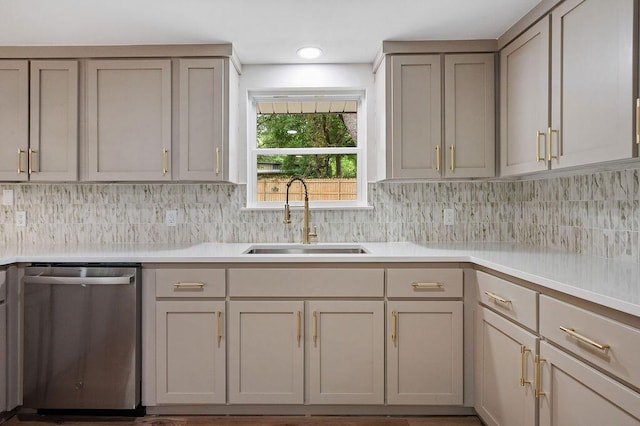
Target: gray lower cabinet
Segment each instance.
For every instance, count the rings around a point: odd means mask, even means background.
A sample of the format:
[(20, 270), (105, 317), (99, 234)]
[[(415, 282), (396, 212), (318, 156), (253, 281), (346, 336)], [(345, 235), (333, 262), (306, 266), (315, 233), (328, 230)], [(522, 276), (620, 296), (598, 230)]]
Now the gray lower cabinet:
[(387, 382), (387, 402), (391, 405), (463, 405), (463, 301), (388, 301), (387, 306), (386, 360)]
[(539, 411), (539, 426), (589, 425), (608, 425), (625, 426), (638, 425), (640, 421), (640, 394), (610, 378), (580, 361), (545, 342), (540, 343), (539, 377), (540, 384)]
[(475, 383), (475, 409), (487, 425), (511, 425), (536, 426), (536, 406), (537, 402), (534, 392), (534, 360), (537, 353), (538, 338), (521, 327), (492, 312), (488, 308), (479, 307), (476, 320)]
[(162, 59), (136, 60), (87, 60), (86, 116), (87, 128), (86, 140), (87, 162), (86, 179), (96, 181), (127, 180), (170, 180), (172, 176), (171, 161), (171, 61)]
[(156, 398), (158, 404), (221, 404), (226, 402), (226, 368), (225, 301), (189, 300), (163, 300), (156, 303), (156, 351), (157, 385)]
[(76, 181), (78, 176), (78, 62), (74, 60), (34, 60), (32, 61), (0, 61), (0, 138), (3, 142), (0, 158), (0, 180), (13, 181)]
[(384, 301), (309, 301), (307, 313), (309, 348), (309, 404), (384, 404), (385, 385), (384, 380)]
[(394, 55), (390, 57), (390, 99), (388, 106), (390, 116), (387, 143), (387, 178), (491, 177), (495, 175), (495, 124), (494, 53), (481, 54), (452, 54)]
[(268, 404), (304, 404), (304, 301), (230, 301), (229, 306), (229, 403)]
[(6, 290), (7, 286), (6, 277), (6, 271), (0, 269), (0, 414), (8, 409), (7, 402), (8, 387), (7, 374), (8, 370), (7, 349), (7, 317)]

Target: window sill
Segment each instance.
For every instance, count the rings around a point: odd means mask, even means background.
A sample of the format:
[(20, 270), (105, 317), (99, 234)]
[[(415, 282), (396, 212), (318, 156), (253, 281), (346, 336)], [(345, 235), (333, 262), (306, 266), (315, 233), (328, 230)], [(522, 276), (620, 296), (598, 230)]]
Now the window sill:
[[(374, 210), (374, 207), (370, 205), (362, 206), (315, 206), (311, 205), (310, 208), (311, 211), (367, 211)], [(274, 211), (283, 210), (284, 206), (284, 202), (281, 206), (266, 206), (246, 207), (242, 207), (239, 211)], [(304, 208), (302, 204), (294, 204), (290, 203), (290, 207), (294, 209)]]

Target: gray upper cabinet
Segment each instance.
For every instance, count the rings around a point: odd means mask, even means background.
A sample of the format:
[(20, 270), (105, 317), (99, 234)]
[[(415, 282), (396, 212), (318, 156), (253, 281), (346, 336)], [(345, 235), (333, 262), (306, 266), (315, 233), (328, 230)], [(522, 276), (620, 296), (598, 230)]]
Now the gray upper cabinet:
[(501, 52), (501, 175), (506, 176), (543, 170), (565, 168), (633, 157), (633, 82), (634, 0), (623, 0), (608, 2), (593, 0), (568, 0), (563, 2), (548, 15), (504, 48)]
[(179, 166), (177, 172), (173, 176), (180, 180), (205, 180), (212, 181), (224, 179), (225, 148), (223, 143), (225, 139), (224, 88), (225, 66), (225, 59), (181, 59), (176, 61), (177, 75), (177, 94), (178, 100), (175, 104), (179, 109), (175, 114), (178, 118), (177, 128), (178, 142), (178, 148), (174, 153), (174, 158)]
[(491, 177), (495, 175), (495, 79), (493, 54), (422, 54), (418, 55), (391, 55), (390, 95), (390, 137), (387, 144), (387, 178)]
[(441, 114), (441, 55), (396, 55), (391, 57), (391, 138), (388, 142), (387, 176), (394, 178), (439, 178), (441, 166), (439, 156), (441, 148), (442, 131)]
[(31, 181), (75, 181), (78, 177), (78, 65), (77, 61), (31, 61), (30, 100), (30, 144), (28, 154), (28, 170)]
[(444, 118), (445, 124), (443, 157), (445, 160), (442, 169), (444, 177), (457, 177), (462, 178), (495, 176), (495, 85), (494, 54), (455, 54), (445, 55), (444, 74)]
[(149, 60), (87, 60), (87, 124), (86, 147), (88, 157), (87, 178), (94, 181), (129, 180), (171, 180), (171, 60), (151, 59)]
[(0, 160), (0, 180), (13, 181), (77, 181), (78, 172), (78, 62), (71, 60), (56, 61), (50, 60), (34, 61), (0, 61), (0, 140), (2, 140), (2, 153)]
[(633, 155), (633, 74), (634, 0), (603, 1), (595, 0), (567, 0), (552, 11), (552, 107), (551, 124), (552, 168), (560, 168), (605, 161), (629, 158)]
[(24, 181), (28, 179), (26, 167), (26, 156), (29, 141), (28, 128), (29, 88), (28, 61), (16, 61), (2, 60), (0, 64), (0, 145), (1, 149), (0, 162), (0, 179), (6, 181)]
[(550, 21), (548, 16), (533, 26), (501, 51), (500, 93), (501, 97), (500, 105), (501, 119), (500, 130), (501, 174), (505, 176), (532, 172), (547, 169), (547, 131), (549, 124), (549, 31)]

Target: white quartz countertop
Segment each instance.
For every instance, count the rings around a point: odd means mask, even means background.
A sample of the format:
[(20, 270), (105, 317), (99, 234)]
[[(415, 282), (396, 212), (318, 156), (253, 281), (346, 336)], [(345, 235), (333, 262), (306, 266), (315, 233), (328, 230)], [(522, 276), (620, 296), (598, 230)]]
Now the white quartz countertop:
[(69, 247), (34, 247), (6, 248), (0, 252), (0, 265), (37, 262), (87, 262), (184, 263), (349, 263), (394, 262), (471, 262), (533, 283), (640, 317), (640, 264), (613, 260), (555, 250), (534, 248), (511, 243), (467, 243), (424, 245), (403, 242), (385, 243), (329, 244), (336, 247), (359, 245), (366, 249), (366, 254), (244, 254), (255, 244), (243, 243), (205, 243), (189, 246), (149, 245), (104, 245)]

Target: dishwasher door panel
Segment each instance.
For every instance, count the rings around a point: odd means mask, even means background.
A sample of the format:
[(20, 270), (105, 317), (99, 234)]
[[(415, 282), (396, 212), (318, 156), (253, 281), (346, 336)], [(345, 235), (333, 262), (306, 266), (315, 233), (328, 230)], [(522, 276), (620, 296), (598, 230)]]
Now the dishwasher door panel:
[(30, 283), (26, 276), (24, 291), (25, 308), (24, 315), (24, 407), (43, 409), (135, 409), (139, 400), (138, 335), (139, 325), (135, 279), (128, 285), (101, 285)]

